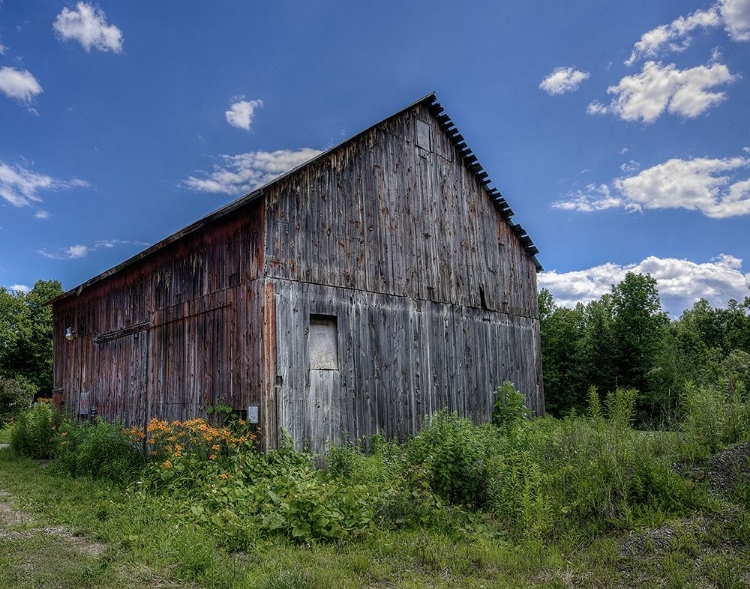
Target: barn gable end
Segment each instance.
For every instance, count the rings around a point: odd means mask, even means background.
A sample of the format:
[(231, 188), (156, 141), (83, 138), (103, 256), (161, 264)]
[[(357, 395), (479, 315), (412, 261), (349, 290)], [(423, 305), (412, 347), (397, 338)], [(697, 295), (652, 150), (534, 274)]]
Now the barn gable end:
[[(443, 407), (478, 421), (490, 419), (493, 389), (508, 379), (526, 393), (528, 404), (538, 413), (544, 413), (536, 290), (536, 249), (521, 228), (510, 220), (511, 211), (497, 191), (488, 187), (487, 177), (432, 94), (329, 151), (53, 301), (55, 324), (55, 379), (69, 412), (77, 414), (80, 392), (88, 392), (100, 415), (142, 428), (150, 418), (177, 419), (199, 416), (220, 401), (239, 408), (257, 407), (265, 446), (275, 446), (282, 427), (288, 430), (298, 446), (323, 452), (327, 440), (367, 438), (377, 433), (402, 439), (419, 431), (424, 417)], [(72, 342), (64, 338), (68, 326), (77, 332)]]

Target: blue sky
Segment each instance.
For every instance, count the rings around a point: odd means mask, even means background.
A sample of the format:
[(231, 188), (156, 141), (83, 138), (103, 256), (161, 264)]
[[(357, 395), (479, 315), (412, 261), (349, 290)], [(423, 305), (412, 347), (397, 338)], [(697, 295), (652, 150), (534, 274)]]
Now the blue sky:
[(26, 289), (38, 279), (59, 279), (66, 290), (113, 266), (311, 156), (333, 146), (433, 91), (539, 248), (545, 271), (538, 279), (562, 305), (597, 298), (630, 271), (648, 272), (657, 279), (665, 307), (674, 318), (700, 296), (719, 306), (750, 293), (750, 0), (626, 2), (472, 2), (242, 1), (75, 2), (0, 0), (0, 286)]

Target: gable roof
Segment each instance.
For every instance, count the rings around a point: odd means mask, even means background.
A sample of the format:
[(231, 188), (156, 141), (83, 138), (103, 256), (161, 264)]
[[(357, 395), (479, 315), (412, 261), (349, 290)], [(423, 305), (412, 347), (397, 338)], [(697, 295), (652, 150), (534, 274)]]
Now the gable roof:
[(282, 174), (274, 179), (198, 220), (115, 266), (99, 274), (48, 302), (53, 303), (73, 295), (79, 295), (84, 289), (111, 276), (168, 246), (173, 243), (261, 197), (268, 188), (319, 160), (355, 141), (373, 129), (419, 105), (424, 105), (429, 109), (439, 125), (455, 146), (469, 171), (473, 173), (483, 186), (491, 201), (514, 232), (539, 271), (544, 270), (536, 256), (540, 252), (521, 225), (513, 222), (511, 218), (514, 213), (498, 189), (491, 186), (489, 175), (485, 170), (437, 99), (436, 94), (431, 93), (337, 145), (321, 153), (302, 164)]

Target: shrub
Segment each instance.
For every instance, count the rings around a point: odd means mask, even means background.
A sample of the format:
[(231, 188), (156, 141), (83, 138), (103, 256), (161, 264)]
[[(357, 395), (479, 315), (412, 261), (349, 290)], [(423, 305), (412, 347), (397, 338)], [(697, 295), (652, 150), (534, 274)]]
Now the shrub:
[(0, 428), (11, 423), (21, 412), (30, 408), (35, 394), (36, 388), (33, 384), (22, 376), (11, 378), (0, 376)]
[(475, 426), (471, 421), (459, 417), (456, 413), (450, 414), (444, 410), (432, 415), (432, 423), (425, 427), (407, 445), (407, 456), (412, 465), (426, 468), (429, 474), (430, 486), (442, 499), (450, 503), (482, 506), (486, 500), (487, 460), (492, 454), (498, 453), (501, 447), (500, 437), (494, 428), (486, 426)]
[(371, 440), (369, 453), (365, 453), (360, 445), (346, 444), (340, 446), (332, 445), (326, 456), (327, 467), (325, 473), (328, 478), (336, 480), (341, 484), (360, 485), (366, 488), (375, 523), (378, 527), (399, 528), (423, 527), (437, 525), (446, 518), (441, 500), (433, 491), (430, 484), (431, 472), (424, 464), (413, 464), (407, 456), (406, 446), (393, 441), (388, 442), (378, 435)]
[(51, 457), (54, 449), (54, 442), (58, 428), (62, 422), (62, 416), (47, 403), (39, 403), (29, 410), (22, 412), (18, 417), (14, 425), (11, 435), (11, 448), (19, 455), (35, 459), (45, 459)]
[(55, 467), (74, 476), (88, 476), (94, 478), (103, 478), (122, 484), (130, 481), (143, 466), (145, 462), (142, 450), (132, 439), (129, 433), (118, 424), (110, 424), (100, 420), (94, 425), (89, 423), (79, 424), (65, 421), (58, 429), (59, 437), (56, 441), (54, 455), (56, 459)]
[(529, 419), (531, 412), (525, 404), (525, 398), (523, 393), (516, 390), (512, 382), (506, 381), (494, 391), (493, 395), (495, 399), (493, 406), (492, 417), (492, 423), (501, 430), (509, 433), (518, 429), (522, 423)]

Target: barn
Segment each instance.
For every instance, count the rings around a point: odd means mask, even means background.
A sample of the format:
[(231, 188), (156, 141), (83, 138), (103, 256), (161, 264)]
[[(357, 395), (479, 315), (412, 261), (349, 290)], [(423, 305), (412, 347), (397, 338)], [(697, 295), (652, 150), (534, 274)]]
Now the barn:
[(257, 425), (264, 448), (276, 447), (285, 429), (298, 447), (323, 453), (326, 442), (368, 438), (376, 434), (403, 440), (417, 432), (427, 416), (444, 407), (480, 423), (491, 417), (492, 391), (507, 379), (525, 393), (528, 405), (538, 414), (544, 413), (536, 276), (540, 268), (536, 247), (521, 226), (511, 221), (512, 211), (433, 94), (426, 97), (53, 300), (55, 398), (73, 416), (96, 415), (132, 427), (145, 427), (151, 419), (182, 420), (206, 416), (206, 410), (219, 404), (233, 406)]

